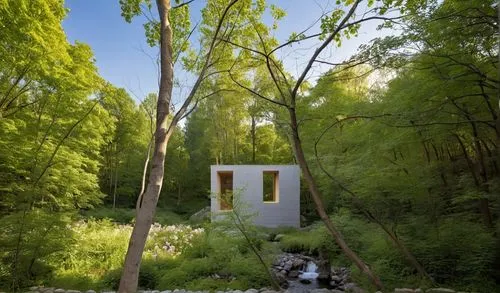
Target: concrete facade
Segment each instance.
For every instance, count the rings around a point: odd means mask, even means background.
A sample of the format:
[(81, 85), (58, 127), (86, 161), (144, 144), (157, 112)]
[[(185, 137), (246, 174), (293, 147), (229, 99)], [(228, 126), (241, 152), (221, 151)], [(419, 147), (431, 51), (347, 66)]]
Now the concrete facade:
[[(246, 213), (255, 213), (254, 224), (267, 227), (289, 226), (294, 227), (300, 227), (300, 170), (298, 166), (294, 165), (211, 165), (211, 205), (212, 221), (216, 220), (229, 211), (221, 210), (221, 204), (219, 195), (221, 190), (221, 174), (230, 174), (232, 171), (232, 185), (236, 200), (234, 203), (243, 206)], [(271, 202), (263, 200), (264, 178), (264, 172), (271, 172), (275, 174), (277, 178), (276, 191), (277, 198)]]

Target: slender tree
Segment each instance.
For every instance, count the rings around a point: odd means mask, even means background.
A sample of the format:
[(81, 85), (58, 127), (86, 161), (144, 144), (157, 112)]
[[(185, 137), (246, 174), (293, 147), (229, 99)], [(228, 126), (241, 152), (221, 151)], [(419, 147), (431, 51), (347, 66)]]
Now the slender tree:
[[(227, 39), (225, 41), (237, 48), (251, 52), (257, 58), (261, 60), (261, 65), (268, 69), (268, 75), (274, 84), (277, 98), (264, 94), (257, 89), (253, 89), (232, 76), (234, 82), (258, 97), (284, 109), (288, 118), (289, 137), (296, 160), (300, 167), (316, 208), (317, 213), (336, 242), (346, 255), (362, 272), (366, 274), (377, 288), (382, 288), (382, 283), (369, 267), (348, 245), (339, 231), (329, 217), (322, 199), (322, 195), (305, 155), (300, 134), (300, 125), (297, 113), (297, 101), (300, 97), (308, 75), (315, 64), (323, 62), (320, 58), (321, 53), (330, 45), (335, 42), (339, 44), (343, 36), (348, 37), (355, 35), (361, 23), (375, 19), (380, 20), (392, 21), (394, 18), (383, 16), (388, 9), (395, 5), (390, 1), (383, 1), (380, 6), (370, 10), (363, 14), (361, 18), (356, 18), (356, 11), (362, 0), (339, 2), (350, 6), (345, 10), (338, 8), (329, 15), (321, 16), (321, 24), (322, 32), (305, 36), (306, 30), (298, 34), (293, 34), (290, 40), (272, 49), (271, 39), (263, 28), (255, 26), (260, 42), (256, 47), (246, 46)], [(323, 40), (309, 59), (305, 67), (295, 80), (285, 73), (282, 63), (276, 59), (275, 53), (284, 47), (309, 39), (319, 38)], [(373, 5), (373, 1), (368, 1), (368, 6)]]
[[(123, 272), (119, 287), (119, 292), (136, 292), (142, 255), (146, 241), (154, 216), (164, 177), (164, 166), (168, 141), (180, 120), (184, 117), (194, 98), (198, 89), (206, 77), (207, 72), (212, 65), (212, 54), (218, 42), (216, 41), (228, 12), (239, 0), (232, 0), (226, 5), (219, 19), (206, 53), (203, 57), (198, 76), (188, 96), (180, 108), (174, 115), (169, 124), (168, 119), (172, 105), (172, 93), (174, 81), (174, 42), (172, 16), (172, 8), (170, 0), (157, 0), (156, 3), (160, 20), (159, 24), (160, 46), (160, 82), (157, 105), (155, 138), (153, 155), (151, 161), (152, 167), (141, 203), (137, 210), (136, 222), (133, 229), (125, 259)], [(135, 1), (125, 3), (125, 8), (135, 8), (129, 16), (140, 13), (140, 4)], [(184, 8), (189, 3), (179, 4), (177, 8)]]

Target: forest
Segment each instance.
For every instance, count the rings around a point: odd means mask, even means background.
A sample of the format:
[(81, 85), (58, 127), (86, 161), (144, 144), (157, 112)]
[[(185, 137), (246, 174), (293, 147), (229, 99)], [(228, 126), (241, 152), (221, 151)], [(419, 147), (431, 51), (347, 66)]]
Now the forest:
[[(195, 0), (203, 3), (200, 19), (192, 19), (191, 1), (149, 0), (119, 0), (123, 22), (133, 23), (140, 15), (149, 15), (142, 24), (148, 45), (158, 50), (158, 91), (138, 97), (101, 77), (92, 48), (81, 41), (70, 42), (62, 25), (69, 12), (63, 0), (0, 0), (0, 292), (25, 292), (35, 286), (76, 290), (112, 290), (131, 293), (140, 290), (241, 290), (280, 287), (270, 269), (276, 255), (285, 252), (325, 258), (333, 266), (346, 268), (361, 292), (389, 291), (395, 288), (452, 288), (457, 291), (500, 292), (500, 145), (499, 8), (496, 0), (340, 0), (310, 21), (311, 25), (291, 34), (287, 40), (278, 40), (275, 34), (287, 24), (287, 13), (276, 0)], [(191, 216), (210, 204), (210, 165), (298, 165), (301, 171), (300, 194), (301, 229), (282, 227), (272, 229), (255, 226), (244, 211), (234, 211), (233, 221), (215, 223)], [(336, 56), (346, 42), (360, 38), (360, 32), (369, 25), (385, 32), (365, 40), (350, 57), (340, 60)], [(188, 86), (175, 77), (180, 73), (190, 76)], [(297, 66), (290, 56), (298, 52), (303, 58)]]

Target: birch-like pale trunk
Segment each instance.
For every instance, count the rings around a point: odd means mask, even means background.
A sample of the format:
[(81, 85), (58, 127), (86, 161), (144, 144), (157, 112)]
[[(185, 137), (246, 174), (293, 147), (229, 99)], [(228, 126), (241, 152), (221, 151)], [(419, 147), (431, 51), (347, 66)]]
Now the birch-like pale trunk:
[(157, 104), (157, 112), (154, 150), (152, 160), (152, 168), (148, 180), (146, 190), (142, 196), (142, 203), (137, 212), (136, 220), (129, 243), (129, 245), (125, 259), (123, 272), (118, 291), (122, 293), (135, 293), (137, 290), (139, 271), (143, 252), (151, 225), (153, 221), (155, 211), (163, 181), (164, 173), (164, 165), (167, 145), (171, 132), (167, 133), (167, 120), (172, 95), (173, 83), (173, 59), (172, 36), (172, 27), (169, 19), (169, 15), (171, 7), (170, 0), (157, 0), (157, 5), (160, 18), (160, 85)]
[(191, 104), (199, 87), (204, 79), (209, 68), (212, 55), (224, 20), (232, 6), (240, 0), (231, 0), (225, 8), (219, 20), (206, 54), (203, 60), (203, 65), (195, 82), (188, 96), (180, 108), (175, 114), (168, 125), (168, 118), (171, 103), (173, 84), (173, 67), (174, 63), (173, 52), (173, 31), (169, 18), (169, 14), (172, 8), (170, 0), (156, 0), (160, 19), (160, 85), (157, 104), (156, 126), (153, 155), (151, 161), (152, 166), (145, 191), (142, 195), (136, 215), (136, 221), (130, 239), (118, 292), (123, 293), (133, 293), (137, 292), (139, 272), (143, 252), (151, 225), (153, 221), (155, 212), (162, 186), (164, 175), (164, 167), (167, 144), (179, 121), (189, 113), (188, 108)]

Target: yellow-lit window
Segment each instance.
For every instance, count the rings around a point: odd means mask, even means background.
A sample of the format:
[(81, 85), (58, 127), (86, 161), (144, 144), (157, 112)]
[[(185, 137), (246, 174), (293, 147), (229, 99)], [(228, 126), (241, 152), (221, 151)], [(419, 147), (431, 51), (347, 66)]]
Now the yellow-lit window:
[(263, 174), (263, 201), (266, 202), (278, 202), (279, 200), (279, 175), (278, 171), (264, 171)]
[(218, 175), (218, 190), (219, 210), (233, 210), (233, 171), (222, 171), (217, 173)]

